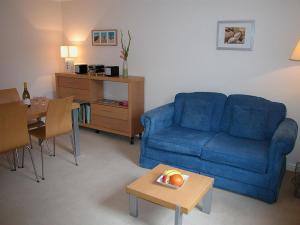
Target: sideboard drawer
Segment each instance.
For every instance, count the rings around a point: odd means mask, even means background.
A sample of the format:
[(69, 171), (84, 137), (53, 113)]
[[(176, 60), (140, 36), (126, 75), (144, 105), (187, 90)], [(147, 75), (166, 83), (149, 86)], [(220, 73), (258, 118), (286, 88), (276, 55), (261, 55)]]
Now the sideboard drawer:
[(128, 120), (128, 109), (126, 108), (119, 107), (109, 106), (98, 104), (91, 104), (91, 109), (93, 114), (110, 118), (113, 118), (123, 120)]
[(58, 82), (59, 86), (68, 88), (81, 89), (85, 90), (89, 89), (89, 80), (85, 79), (78, 79), (74, 78), (60, 77)]
[(110, 118), (102, 116), (100, 116), (96, 114), (92, 114), (91, 119), (91, 124), (94, 125), (104, 128), (119, 131), (124, 132), (128, 132), (129, 130), (129, 125), (128, 120), (123, 120)]
[(71, 88), (67, 88), (63, 87), (65, 88), (60, 88), (59, 93), (59, 97), (65, 97), (74, 96), (75, 99), (88, 100), (90, 99), (90, 95), (88, 90), (84, 90)]

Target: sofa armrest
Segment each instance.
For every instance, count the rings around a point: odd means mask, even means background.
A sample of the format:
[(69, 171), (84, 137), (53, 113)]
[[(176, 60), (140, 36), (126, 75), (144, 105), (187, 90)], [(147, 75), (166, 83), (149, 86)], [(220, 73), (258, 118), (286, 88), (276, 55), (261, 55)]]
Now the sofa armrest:
[(275, 132), (270, 143), (269, 156), (270, 169), (273, 170), (281, 160), (283, 156), (284, 157), (288, 154), (293, 150), (297, 137), (298, 129), (298, 125), (293, 119), (287, 118), (285, 120), (281, 122), (279, 126)]
[(282, 122), (281, 123), (275, 132), (272, 138), (271, 143), (271, 152), (276, 153), (278, 153), (282, 155), (286, 155), (290, 153), (293, 149), (296, 141), (298, 131), (298, 127), (296, 122), (292, 119), (287, 118)]
[(163, 128), (171, 126), (173, 124), (174, 104), (175, 103), (170, 103), (168, 104), (167, 104), (149, 111), (143, 114), (141, 118), (141, 122), (144, 127), (144, 133), (143, 137), (146, 138), (152, 134), (158, 131)]

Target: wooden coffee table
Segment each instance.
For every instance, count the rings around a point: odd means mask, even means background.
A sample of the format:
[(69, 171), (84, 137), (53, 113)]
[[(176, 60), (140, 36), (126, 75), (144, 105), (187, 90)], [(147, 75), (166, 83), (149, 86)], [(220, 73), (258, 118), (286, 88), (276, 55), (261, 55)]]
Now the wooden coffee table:
[[(143, 199), (167, 208), (175, 210), (175, 225), (182, 225), (182, 217), (183, 213), (188, 214), (193, 208), (198, 207), (203, 212), (209, 214), (211, 210), (212, 198), (212, 194), (214, 179), (209, 177), (197, 174), (183, 170), (161, 164), (156, 167), (126, 187), (126, 190), (129, 195), (129, 207), (130, 215), (134, 217), (138, 217), (138, 199)], [(173, 189), (156, 183), (156, 179), (167, 169), (176, 169), (182, 172), (182, 173), (190, 176), (184, 185), (178, 189)]]

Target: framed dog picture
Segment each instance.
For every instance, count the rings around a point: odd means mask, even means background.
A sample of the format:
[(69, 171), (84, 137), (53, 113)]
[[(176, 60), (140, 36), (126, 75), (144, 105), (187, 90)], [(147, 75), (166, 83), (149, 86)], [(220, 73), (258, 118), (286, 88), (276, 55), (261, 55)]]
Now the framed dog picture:
[(92, 30), (92, 45), (95, 46), (117, 46), (118, 44), (117, 30), (116, 29), (113, 29), (109, 30)]
[(217, 28), (217, 49), (242, 50), (252, 50), (254, 41), (255, 23), (255, 21), (251, 20), (243, 20), (239, 21), (218, 21)]

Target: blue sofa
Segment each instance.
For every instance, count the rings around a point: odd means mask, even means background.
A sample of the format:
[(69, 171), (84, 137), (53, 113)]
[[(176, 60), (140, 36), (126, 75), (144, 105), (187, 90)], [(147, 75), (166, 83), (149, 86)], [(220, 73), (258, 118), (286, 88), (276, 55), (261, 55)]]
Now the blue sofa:
[(220, 93), (197, 92), (193, 93), (181, 93), (177, 94), (173, 103), (167, 104), (147, 112), (140, 118), (144, 128), (144, 133), (141, 143), (140, 166), (147, 168), (152, 168), (158, 164), (162, 163), (210, 176), (215, 178), (215, 186), (224, 189), (259, 199), (272, 204), (277, 200), (281, 182), (286, 168), (286, 155), (292, 151), (297, 137), (298, 127), (295, 121), (286, 117), (286, 108), (284, 104), (270, 101), (260, 97), (244, 95), (233, 95), (227, 96)]

